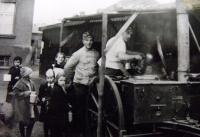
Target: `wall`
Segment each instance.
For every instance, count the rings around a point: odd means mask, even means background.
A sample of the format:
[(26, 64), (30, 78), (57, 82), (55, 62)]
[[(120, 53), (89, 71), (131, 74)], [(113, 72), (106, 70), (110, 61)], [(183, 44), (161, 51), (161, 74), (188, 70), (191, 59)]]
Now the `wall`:
[(33, 61), (32, 64), (33, 66), (35, 61), (36, 64), (39, 65), (40, 54), (41, 50), (42, 37), (42, 33), (32, 33), (32, 46), (31, 44), (32, 48), (32, 56), (31, 61), (35, 60), (34, 61), (34, 63)]
[[(5, 37), (7, 36), (1, 37), (0, 38), (0, 55), (10, 55), (10, 66), (12, 65), (12, 61), (15, 56), (21, 56), (23, 59), (23, 64), (25, 65), (29, 63), (31, 55), (31, 40), (32, 32), (33, 18), (34, 0), (16, 0), (16, 10), (15, 14), (14, 31), (14, 36), (10, 37)], [(7, 86), (8, 82), (4, 82), (3, 79), (3, 74), (8, 73), (8, 70), (9, 66), (7, 67), (0, 67), (0, 102), (4, 102), (5, 100)]]
[(4, 37), (0, 37), (0, 45), (1, 49), (0, 51), (0, 55), (9, 55), (11, 56), (10, 60), (12, 61), (13, 57), (19, 55), (23, 57), (24, 61), (23, 63), (26, 64), (28, 63), (30, 59), (31, 45), (32, 26), (33, 24), (33, 16), (34, 0), (16, 0), (16, 8), (14, 28), (14, 33), (15, 37), (13, 38)]

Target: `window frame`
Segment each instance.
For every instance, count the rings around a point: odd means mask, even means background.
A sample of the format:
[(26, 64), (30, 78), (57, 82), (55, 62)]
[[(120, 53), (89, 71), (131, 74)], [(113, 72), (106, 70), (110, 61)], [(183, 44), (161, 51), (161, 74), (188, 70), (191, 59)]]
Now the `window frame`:
[(12, 27), (12, 33), (10, 34), (6, 34), (0, 33), (0, 38), (7, 38), (11, 39), (16, 38), (15, 25), (16, 21), (16, 0), (0, 0), (0, 3), (7, 3), (14, 4), (15, 5), (14, 8), (13, 18)]
[[(9, 68), (10, 64), (10, 57), (12, 56), (8, 55), (0, 55), (0, 68)], [(2, 62), (3, 64), (4, 65), (1, 64)], [(2, 58), (4, 59), (1, 59)], [(7, 63), (6, 64), (6, 62), (7, 62)]]

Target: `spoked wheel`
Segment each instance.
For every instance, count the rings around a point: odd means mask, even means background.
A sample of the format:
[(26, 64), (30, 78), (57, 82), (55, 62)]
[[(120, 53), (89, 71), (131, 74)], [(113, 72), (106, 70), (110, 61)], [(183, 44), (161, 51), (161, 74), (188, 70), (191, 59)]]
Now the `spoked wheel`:
[[(105, 77), (104, 93), (103, 100), (103, 110), (102, 108), (103, 118), (102, 126), (103, 132), (103, 137), (119, 137), (120, 135), (120, 130), (121, 132), (124, 128), (124, 113), (123, 111), (121, 98), (117, 87), (113, 80), (110, 77), (106, 76)], [(99, 83), (98, 80), (98, 78), (95, 78), (90, 87), (89, 97), (88, 102), (88, 119), (89, 129), (89, 133), (91, 137), (95, 137), (97, 135), (97, 131), (98, 111), (99, 104), (98, 106), (98, 88), (97, 88)]]

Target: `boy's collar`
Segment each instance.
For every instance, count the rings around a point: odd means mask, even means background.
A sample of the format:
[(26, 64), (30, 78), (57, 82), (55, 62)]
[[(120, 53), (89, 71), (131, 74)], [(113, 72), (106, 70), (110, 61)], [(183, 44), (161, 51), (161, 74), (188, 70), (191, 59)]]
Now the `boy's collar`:
[(54, 83), (47, 83), (48, 87), (54, 88), (52, 87), (54, 87)]

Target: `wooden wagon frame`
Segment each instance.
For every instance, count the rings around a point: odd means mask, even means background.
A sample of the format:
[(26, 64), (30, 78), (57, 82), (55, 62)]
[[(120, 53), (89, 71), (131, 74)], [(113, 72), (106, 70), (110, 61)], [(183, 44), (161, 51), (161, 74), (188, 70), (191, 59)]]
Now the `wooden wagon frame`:
[[(98, 99), (96, 99), (94, 94), (91, 95), (92, 100), (94, 101), (98, 109), (98, 117), (96, 117), (98, 122), (97, 132), (97, 136), (99, 137), (106, 134), (101, 133), (106, 129), (102, 129), (105, 119), (104, 121), (105, 116), (103, 116), (102, 103), (103, 105), (104, 88), (105, 80), (110, 84), (114, 94), (118, 108), (118, 127), (112, 123), (107, 122), (118, 130), (118, 136), (123, 137), (147, 136), (151, 136), (161, 134), (154, 131), (155, 129), (154, 127), (152, 133), (127, 135), (124, 126), (124, 114), (121, 101), (119, 92), (115, 82), (112, 81), (109, 77), (104, 75), (105, 65), (105, 52), (104, 52), (106, 44), (108, 37), (107, 33), (108, 29), (108, 21), (112, 20), (112, 16), (131, 16), (121, 28), (115, 36), (117, 38), (127, 29), (130, 24), (134, 21), (138, 14), (155, 13), (161, 13), (168, 12), (168, 10), (153, 10), (149, 11), (125, 11), (118, 13), (103, 13), (96, 16), (90, 16), (78, 17), (66, 18), (62, 21), (60, 29), (60, 42), (59, 47), (60, 52), (64, 44), (68, 42), (73, 33), (69, 34), (66, 38), (63, 38), (63, 30), (66, 24), (70, 24), (72, 22), (78, 22), (83, 21), (83, 23), (91, 20), (99, 22), (102, 22), (102, 37), (101, 44), (102, 44), (101, 48), (102, 62), (99, 74), (99, 81), (97, 85), (98, 87)], [(199, 51), (199, 46), (198, 41), (191, 26), (189, 22), (188, 16), (188, 12), (180, 0), (177, 0), (176, 19), (177, 17), (177, 30), (178, 64), (177, 63), (178, 71), (178, 81), (173, 83), (178, 83), (193, 84), (193, 83), (188, 82), (188, 71), (190, 67), (190, 51), (189, 32), (190, 30)], [(183, 125), (171, 122), (166, 124), (176, 125), (177, 131), (182, 129), (184, 133), (189, 134), (193, 136), (200, 136), (199, 128), (194, 127), (186, 125)], [(110, 132), (108, 128), (107, 132), (108, 136), (113, 136), (111, 130)], [(195, 83), (195, 84), (199, 84), (199, 82)]]

